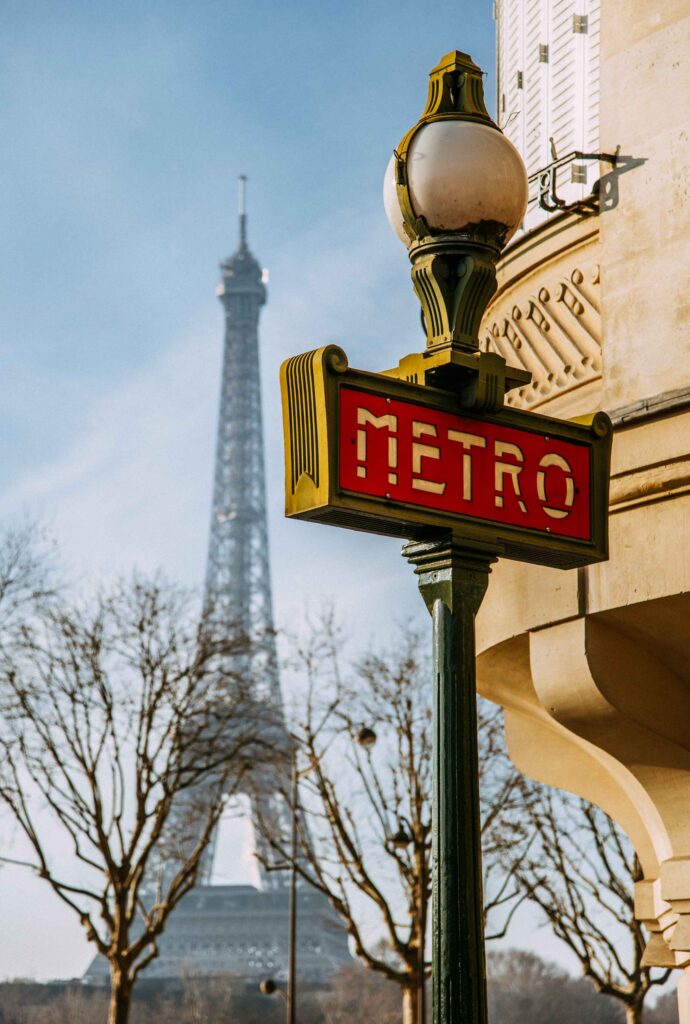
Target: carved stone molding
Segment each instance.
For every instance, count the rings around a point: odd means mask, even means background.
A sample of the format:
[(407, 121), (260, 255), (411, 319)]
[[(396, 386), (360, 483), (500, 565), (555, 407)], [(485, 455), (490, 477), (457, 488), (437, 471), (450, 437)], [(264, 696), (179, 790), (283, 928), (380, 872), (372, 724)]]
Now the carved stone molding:
[(481, 345), (484, 350), (496, 352), (505, 358), (509, 364), (532, 372), (531, 383), (506, 395), (506, 405), (521, 408), (531, 408), (601, 377), (602, 368), (599, 264), (592, 260), (563, 272), (563, 266), (550, 278), (547, 265), (536, 289), (532, 278), (523, 288), (519, 279), (492, 306), (485, 322)]

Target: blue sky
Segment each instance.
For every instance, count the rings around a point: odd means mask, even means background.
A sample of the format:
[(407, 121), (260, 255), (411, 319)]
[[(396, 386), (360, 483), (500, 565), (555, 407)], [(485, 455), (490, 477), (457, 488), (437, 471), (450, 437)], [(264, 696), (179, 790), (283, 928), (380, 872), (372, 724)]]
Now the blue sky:
[[(421, 602), (397, 542), (285, 521), (282, 514), (282, 457), (276, 372), (284, 357), (329, 341), (343, 345), (353, 365), (380, 370), (422, 343), (406, 254), (384, 220), (381, 181), (390, 152), (424, 106), (428, 70), (451, 48), (465, 49), (489, 72), (487, 96), (493, 105), (494, 30), (489, 2), (458, 4), (441, 9), (410, 1), (216, 0), (91, 3), (6, 0), (0, 13), (0, 222), (3, 242), (0, 252), (0, 517), (5, 523), (27, 513), (41, 516), (55, 528), (76, 575), (90, 577), (162, 566), (174, 577), (201, 586), (206, 549), (222, 339), (222, 310), (214, 296), (219, 261), (236, 246), (235, 179), (248, 173), (251, 248), (270, 271), (269, 302), (262, 318), (262, 359), (271, 547), (277, 624), (295, 629), (305, 610), (333, 597), (362, 640), (422, 611)], [(52, 977), (81, 974), (90, 956), (77, 925), (39, 881), (6, 867), (0, 873), (0, 976)]]
[(488, 4), (461, 6), (431, 27), (415, 3), (272, 2), (26, 3), (9, 1), (0, 16), (1, 152), (0, 344), (2, 353), (0, 515), (36, 507), (58, 522), (68, 551), (90, 571), (162, 563), (186, 579), (199, 580), (204, 556), (222, 324), (214, 294), (218, 262), (235, 244), (235, 177), (243, 172), (250, 175), (250, 241), (271, 274), (270, 300), (262, 325), (266, 419), (274, 533), (282, 540), (278, 459), (276, 369), (284, 356), (327, 340), (343, 343), (355, 364), (379, 368), (418, 343), (418, 321), (404, 252), (385, 222), (379, 192), (388, 154), (424, 104), (427, 71), (448, 48), (465, 47), (488, 69), (493, 61), (493, 25)]

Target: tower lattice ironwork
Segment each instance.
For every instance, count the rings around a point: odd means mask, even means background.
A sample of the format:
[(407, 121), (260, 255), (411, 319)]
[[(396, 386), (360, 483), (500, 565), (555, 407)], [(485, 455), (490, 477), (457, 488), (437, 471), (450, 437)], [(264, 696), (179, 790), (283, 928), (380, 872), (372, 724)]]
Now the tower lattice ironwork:
[[(233, 656), (228, 678), (243, 672), (261, 713), (255, 716), (267, 744), (285, 754), (290, 750), (281, 696), (273, 620), (267, 529), (258, 332), (259, 315), (267, 297), (261, 267), (248, 248), (246, 234), (245, 181), (240, 177), (239, 243), (233, 255), (221, 264), (222, 281), (217, 291), (225, 312), (225, 338), (204, 613), (218, 630), (245, 634), (251, 640), (244, 655)], [(216, 836), (203, 861), (197, 884), (181, 901), (160, 939), (160, 953), (147, 970), (148, 978), (169, 979), (191, 975), (238, 974), (255, 990), (261, 978), (286, 979), (288, 966), (290, 898), (287, 872), (261, 870), (261, 891), (250, 885), (211, 885)], [(299, 884), (297, 917), (300, 975), (311, 985), (320, 986), (334, 976), (342, 965), (350, 962), (346, 931), (323, 895)], [(253, 811), (288, 835), (291, 818), (285, 801), (279, 795), (287, 792), (288, 757), (279, 756), (250, 790)], [(107, 983), (108, 965), (106, 958), (97, 955), (85, 975), (86, 980), (97, 985)], [(261, 832), (255, 827), (255, 847), (262, 852)]]
[[(286, 739), (274, 631), (268, 544), (258, 328), (260, 312), (267, 299), (264, 272), (247, 245), (246, 176), (239, 177), (239, 242), (236, 250), (221, 266), (222, 280), (216, 291), (225, 311), (225, 338), (217, 435), (211, 523), (205, 589), (205, 614), (217, 628), (249, 637), (248, 654), (236, 657), (232, 668), (250, 678), (256, 701), (270, 709), (269, 721), (274, 743)], [(282, 872), (262, 872), (263, 888), (281, 889), (286, 883)], [(215, 845), (215, 836), (202, 869), (202, 883), (210, 881)], [(258, 797), (274, 807), (273, 814), (280, 814), (271, 783), (267, 777), (265, 797)], [(262, 840), (255, 829), (255, 843), (260, 849)], [(262, 807), (263, 816), (271, 809)]]

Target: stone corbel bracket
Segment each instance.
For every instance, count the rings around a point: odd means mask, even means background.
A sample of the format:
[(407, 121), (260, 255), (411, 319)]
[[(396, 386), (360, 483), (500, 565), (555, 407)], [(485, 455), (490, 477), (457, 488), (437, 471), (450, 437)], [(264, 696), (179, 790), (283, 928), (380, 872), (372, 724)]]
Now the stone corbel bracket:
[[(519, 769), (534, 779), (574, 793), (600, 806), (619, 824), (635, 846), (645, 877), (636, 887), (636, 916), (646, 924), (651, 936), (644, 955), (647, 964), (662, 967), (690, 968), (690, 716), (687, 711), (690, 682), (658, 656), (648, 636), (642, 644), (626, 629), (624, 615), (614, 626), (606, 614), (574, 618), (511, 638), (489, 648), (478, 658), (478, 688), (482, 694), (504, 706), (509, 754)], [(690, 988), (690, 974), (681, 983)]]

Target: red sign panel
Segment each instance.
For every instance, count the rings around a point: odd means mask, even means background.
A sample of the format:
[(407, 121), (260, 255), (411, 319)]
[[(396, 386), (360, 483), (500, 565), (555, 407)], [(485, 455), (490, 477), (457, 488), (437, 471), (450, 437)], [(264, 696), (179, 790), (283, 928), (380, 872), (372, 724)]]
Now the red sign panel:
[(340, 388), (339, 483), (343, 490), (398, 502), (587, 541), (591, 535), (590, 508), (591, 448), (585, 445), (461, 415), (344, 386)]

